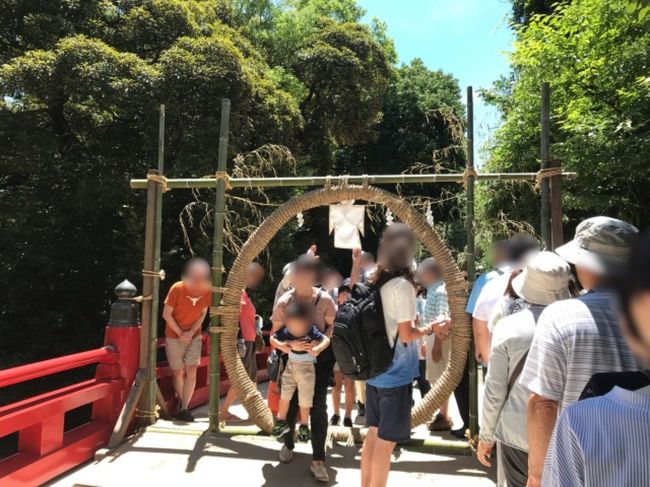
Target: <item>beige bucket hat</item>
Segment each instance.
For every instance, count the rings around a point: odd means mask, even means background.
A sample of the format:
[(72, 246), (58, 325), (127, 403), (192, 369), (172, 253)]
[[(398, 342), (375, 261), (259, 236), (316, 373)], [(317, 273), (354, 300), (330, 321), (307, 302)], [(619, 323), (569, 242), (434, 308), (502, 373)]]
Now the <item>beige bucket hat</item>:
[(530, 304), (547, 305), (559, 300), (568, 299), (570, 295), (568, 285), (571, 275), (570, 266), (561, 258), (553, 252), (542, 251), (529, 261), (522, 272), (512, 280), (512, 286), (515, 292)]
[(573, 240), (557, 248), (555, 252), (569, 263), (586, 268), (599, 275), (617, 276), (624, 272), (631, 250), (638, 237), (638, 229), (634, 226), (621, 220), (604, 216), (597, 216), (582, 221), (578, 226)]

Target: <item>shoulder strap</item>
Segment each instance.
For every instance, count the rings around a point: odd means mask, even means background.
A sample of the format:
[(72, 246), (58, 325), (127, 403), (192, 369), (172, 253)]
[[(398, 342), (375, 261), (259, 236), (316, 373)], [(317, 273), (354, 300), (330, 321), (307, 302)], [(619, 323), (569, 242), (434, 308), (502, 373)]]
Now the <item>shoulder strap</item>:
[[(528, 350), (522, 357), (513, 370), (508, 382), (508, 394), (514, 386), (518, 378), (522, 372), (529, 352)], [(536, 324), (540, 313), (536, 314), (531, 311), (532, 312)]]
[(508, 384), (508, 394), (514, 386), (524, 367), (528, 354), (528, 352), (526, 352), (517, 364), (514, 369), (509, 379)]
[(321, 298), (321, 295), (323, 291), (322, 288), (319, 288), (317, 295), (313, 302), (313, 305), (316, 306), (317, 306)]

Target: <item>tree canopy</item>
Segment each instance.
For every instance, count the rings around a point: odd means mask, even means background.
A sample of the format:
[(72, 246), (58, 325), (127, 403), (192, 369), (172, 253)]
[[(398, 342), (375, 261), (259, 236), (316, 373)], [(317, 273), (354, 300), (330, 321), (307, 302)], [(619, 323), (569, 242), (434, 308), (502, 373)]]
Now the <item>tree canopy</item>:
[[(451, 75), (427, 69), (420, 61), (398, 67), (395, 49), (384, 24), (376, 20), (363, 22), (364, 10), (353, 0), (105, 0), (47, 2), (37, 0), (0, 0), (0, 130), (4, 149), (0, 155), (0, 284), (5, 291), (0, 298), (3, 342), (13, 344), (0, 366), (98, 346), (115, 284), (127, 277), (138, 285), (142, 267), (143, 195), (129, 190), (128, 179), (143, 176), (156, 162), (158, 105), (165, 103), (167, 116), (165, 164), (167, 176), (190, 177), (215, 173), (221, 97), (232, 99), (229, 169), (240, 174), (320, 173), (405, 171), (416, 161), (432, 164), (434, 151), (459, 144), (458, 128), (449, 123), (463, 118), (458, 84)], [(163, 263), (172, 278), (192, 251), (208, 257), (212, 191), (197, 194), (170, 192), (164, 199)], [(238, 190), (229, 199), (233, 241), (244, 240), (258, 219), (294, 193), (280, 188), (264, 195)], [(316, 211), (302, 230), (289, 225), (272, 245), (268, 263), (278, 272), (323, 225)], [(436, 153), (436, 163), (452, 169), (462, 160), (462, 153), (454, 149)], [(273, 281), (268, 281), (259, 300), (261, 310), (272, 296)], [(344, 262), (331, 253), (333, 264)]]
[[(486, 99), (500, 108), (504, 122), (495, 134), (486, 169), (498, 171), (537, 171), (539, 166), (540, 110), (540, 85), (547, 80), (551, 87), (552, 123), (551, 157), (561, 160), (564, 168), (578, 172), (577, 180), (564, 184), (565, 222), (570, 233), (580, 219), (598, 214), (621, 218), (641, 227), (650, 224), (650, 195), (647, 190), (650, 171), (646, 155), (650, 149), (650, 79), (647, 74), (650, 57), (650, 29), (642, 2), (612, 2), (605, 0), (583, 0), (556, 4), (551, 13), (533, 13), (527, 23), (516, 28), (516, 42), (511, 56), (512, 76), (499, 80), (492, 90), (483, 94)], [(488, 239), (504, 231), (501, 209), (508, 208), (508, 218), (539, 226), (538, 197), (528, 185), (492, 184), (483, 185), (479, 197), (479, 211), (484, 237)]]

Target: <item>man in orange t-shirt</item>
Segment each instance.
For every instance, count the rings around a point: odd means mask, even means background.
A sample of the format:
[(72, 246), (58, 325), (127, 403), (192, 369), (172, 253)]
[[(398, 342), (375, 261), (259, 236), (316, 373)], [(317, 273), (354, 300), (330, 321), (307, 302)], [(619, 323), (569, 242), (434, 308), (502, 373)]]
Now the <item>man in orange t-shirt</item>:
[(201, 328), (211, 302), (211, 268), (206, 260), (198, 258), (193, 258), (186, 263), (182, 276), (182, 280), (172, 285), (165, 300), (163, 315), (166, 325), (165, 331), (166, 341), (166, 352), (168, 363), (172, 371), (172, 379), (174, 388), (180, 403), (180, 412), (177, 418), (183, 421), (192, 422), (194, 418), (189, 410), (189, 404), (195, 388), (197, 371), (201, 356)]

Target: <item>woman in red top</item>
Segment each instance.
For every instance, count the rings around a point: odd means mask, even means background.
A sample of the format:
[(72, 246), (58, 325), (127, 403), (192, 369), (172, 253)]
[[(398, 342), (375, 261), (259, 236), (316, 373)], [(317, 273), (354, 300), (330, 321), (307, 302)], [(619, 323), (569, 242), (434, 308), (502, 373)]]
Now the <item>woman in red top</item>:
[[(255, 341), (257, 332), (256, 325), (256, 309), (249, 296), (246, 289), (251, 290), (256, 288), (264, 278), (265, 272), (263, 268), (260, 264), (253, 262), (248, 266), (246, 274), (246, 288), (242, 292), (240, 303), (240, 334), (245, 343), (245, 354), (241, 359), (246, 370), (252, 381), (256, 382), (257, 368), (255, 349)], [(222, 404), (220, 415), (221, 420), (239, 420), (240, 418), (228, 411), (237, 396), (234, 387), (231, 387), (228, 392)]]

